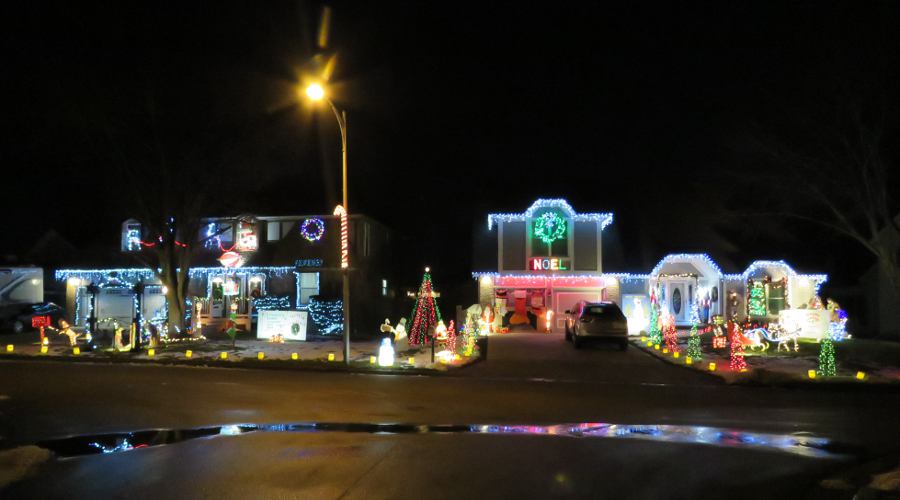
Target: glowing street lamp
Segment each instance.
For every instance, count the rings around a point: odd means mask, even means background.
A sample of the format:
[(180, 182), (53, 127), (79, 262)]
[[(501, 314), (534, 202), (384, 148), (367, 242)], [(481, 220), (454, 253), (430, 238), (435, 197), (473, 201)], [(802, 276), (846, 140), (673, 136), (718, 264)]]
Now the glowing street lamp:
[(309, 99), (316, 102), (324, 100), (329, 104), (337, 120), (341, 134), (342, 146), (342, 195), (343, 203), (339, 207), (341, 214), (336, 208), (335, 215), (341, 216), (341, 240), (342, 250), (341, 255), (343, 282), (343, 318), (344, 360), (345, 364), (350, 364), (350, 331), (349, 258), (346, 224), (349, 211), (348, 204), (347, 171), (347, 116), (345, 111), (339, 111), (332, 101), (327, 97), (326, 92), (322, 85), (318, 83), (312, 83), (306, 87), (305, 92)]
[(324, 98), (325, 92), (322, 86), (318, 83), (314, 83), (309, 85), (306, 89), (306, 93), (308, 97), (314, 101), (318, 101)]

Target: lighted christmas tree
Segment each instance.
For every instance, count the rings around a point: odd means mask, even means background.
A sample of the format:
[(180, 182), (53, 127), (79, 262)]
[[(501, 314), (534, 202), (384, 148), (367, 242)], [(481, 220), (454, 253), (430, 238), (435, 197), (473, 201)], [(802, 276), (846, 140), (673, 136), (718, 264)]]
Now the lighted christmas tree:
[(693, 359), (700, 359), (702, 355), (700, 348), (700, 338), (698, 333), (699, 313), (698, 304), (694, 301), (691, 311), (691, 327), (686, 355), (687, 356)]
[(677, 345), (677, 331), (675, 326), (674, 317), (670, 315), (666, 316), (663, 333), (666, 347), (671, 352), (677, 352), (679, 349)]
[(653, 344), (662, 344), (662, 333), (659, 324), (659, 320), (660, 306), (656, 295), (655, 290), (651, 290), (651, 294), (650, 299), (651, 303), (651, 307), (648, 331), (648, 336)]
[(749, 369), (744, 358), (744, 354), (741, 330), (735, 322), (729, 322), (731, 354), (730, 355), (730, 368), (734, 371), (743, 371)]
[(436, 327), (441, 320), (440, 312), (434, 296), (431, 278), (428, 267), (426, 268), (424, 276), (418, 292), (415, 306), (412, 313), (413, 322), (408, 334), (408, 341), (410, 345), (424, 345), (428, 343), (429, 339), (429, 331), (432, 327)]
[(748, 312), (749, 316), (765, 316), (767, 312), (765, 301), (765, 283), (760, 280), (751, 280), (748, 303)]
[(836, 376), (836, 367), (834, 345), (833, 341), (827, 336), (822, 338), (820, 345), (819, 361), (818, 374), (822, 376)]

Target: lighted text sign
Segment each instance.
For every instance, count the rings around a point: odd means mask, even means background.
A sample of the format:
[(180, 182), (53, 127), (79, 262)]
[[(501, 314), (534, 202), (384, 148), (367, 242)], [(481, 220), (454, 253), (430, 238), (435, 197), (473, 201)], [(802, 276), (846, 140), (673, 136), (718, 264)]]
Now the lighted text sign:
[(300, 268), (314, 268), (323, 267), (324, 263), (323, 259), (299, 259), (295, 261), (295, 267)]
[(547, 270), (551, 271), (558, 270), (563, 271), (570, 270), (570, 266), (569, 259), (546, 257), (536, 257), (531, 259), (531, 263), (530, 270), (541, 271)]

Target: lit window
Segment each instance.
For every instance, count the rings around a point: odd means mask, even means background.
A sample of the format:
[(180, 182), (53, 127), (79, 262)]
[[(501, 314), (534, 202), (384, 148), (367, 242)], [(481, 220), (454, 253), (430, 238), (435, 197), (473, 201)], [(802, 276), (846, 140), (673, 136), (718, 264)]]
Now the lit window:
[(131, 219), (124, 222), (122, 226), (121, 251), (125, 252), (135, 252), (141, 250), (141, 225), (137, 220)]
[(267, 222), (267, 241), (277, 241), (281, 239), (281, 223), (276, 221), (274, 222)]
[(383, 279), (382, 282), (382, 296), (387, 296), (388, 288), (388, 283), (386, 279)]
[(302, 305), (307, 305), (309, 302), (311, 297), (319, 294), (319, 272), (313, 272), (311, 273), (300, 273), (299, 302)]

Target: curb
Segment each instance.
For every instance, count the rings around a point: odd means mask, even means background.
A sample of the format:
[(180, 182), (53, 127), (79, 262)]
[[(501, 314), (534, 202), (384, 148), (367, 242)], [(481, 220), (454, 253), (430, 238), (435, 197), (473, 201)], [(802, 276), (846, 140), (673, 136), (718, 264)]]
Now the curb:
[(320, 360), (298, 360), (270, 359), (262, 361), (255, 359), (243, 359), (239, 361), (221, 361), (217, 359), (172, 359), (160, 358), (151, 360), (146, 358), (110, 358), (50, 355), (42, 355), (38, 356), (18, 354), (0, 354), (0, 361), (30, 361), (39, 362), (44, 361), (95, 364), (134, 364), (152, 366), (201, 367), (315, 372), (326, 373), (352, 373), (356, 374), (440, 376), (481, 361), (480, 357), (467, 364), (456, 367), (438, 364), (433, 368), (412, 367), (408, 368), (394, 368), (370, 367), (369, 363), (348, 366), (340, 361), (331, 362)]
[[(706, 365), (697, 365), (689, 366), (682, 362), (677, 361), (670, 356), (662, 355), (661, 350), (658, 354), (655, 349), (649, 348), (637, 338), (630, 341), (642, 351), (669, 364), (702, 373), (720, 380), (729, 385), (752, 387), (774, 387), (796, 389), (846, 390), (851, 388), (856, 391), (895, 392), (900, 392), (900, 383), (884, 381), (872, 382), (862, 382), (851, 377), (844, 376), (812, 380), (793, 375), (761, 368), (752, 369), (745, 374), (714, 372), (696, 367)], [(769, 377), (763, 381), (761, 377)]]

